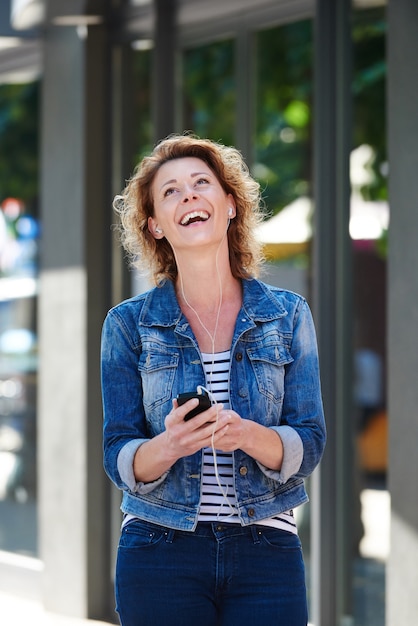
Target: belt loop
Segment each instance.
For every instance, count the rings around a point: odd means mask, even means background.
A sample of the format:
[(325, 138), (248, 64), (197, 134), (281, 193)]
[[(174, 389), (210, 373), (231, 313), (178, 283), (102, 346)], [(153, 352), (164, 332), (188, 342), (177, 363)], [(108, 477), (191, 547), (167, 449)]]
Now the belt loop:
[(165, 534), (166, 540), (165, 538), (166, 543), (173, 543), (174, 538), (175, 534), (175, 530), (173, 529), (167, 528), (164, 534)]
[(250, 528), (253, 541), (254, 544), (256, 545), (261, 543), (260, 537), (261, 533), (262, 532), (258, 530), (256, 525), (251, 525)]

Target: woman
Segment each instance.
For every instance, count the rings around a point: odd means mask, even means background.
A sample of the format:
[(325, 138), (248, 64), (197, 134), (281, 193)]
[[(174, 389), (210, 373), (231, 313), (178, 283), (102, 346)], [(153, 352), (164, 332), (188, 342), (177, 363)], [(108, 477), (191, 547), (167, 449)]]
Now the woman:
[[(326, 442), (320, 387), (315, 333), (309, 308), (303, 297), (262, 283), (255, 278), (262, 256), (253, 232), (261, 219), (259, 186), (250, 175), (238, 150), (191, 136), (173, 136), (158, 144), (150, 156), (145, 158), (114, 204), (121, 216), (123, 246), (142, 269), (147, 263), (157, 287), (111, 309), (104, 323), (102, 343), (102, 375), (104, 414), (104, 453), (106, 473), (123, 492), (122, 509), (124, 514), (116, 568), (116, 606), (122, 626), (236, 626), (251, 618), (264, 625), (306, 626), (307, 616), (304, 563), (292, 509), (307, 501), (304, 482), (319, 462)], [(211, 405), (189, 420), (188, 415), (206, 392)], [(198, 392), (198, 397), (181, 404), (176, 397), (183, 392)]]

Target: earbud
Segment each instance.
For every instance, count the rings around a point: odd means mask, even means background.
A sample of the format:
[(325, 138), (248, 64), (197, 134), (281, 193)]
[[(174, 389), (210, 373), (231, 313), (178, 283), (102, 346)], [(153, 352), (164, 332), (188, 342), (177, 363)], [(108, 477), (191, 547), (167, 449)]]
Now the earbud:
[(233, 215), (233, 208), (231, 207), (229, 207), (228, 213), (228, 217), (232, 217)]
[(158, 227), (155, 228), (155, 233), (160, 234), (161, 234), (164, 232)]

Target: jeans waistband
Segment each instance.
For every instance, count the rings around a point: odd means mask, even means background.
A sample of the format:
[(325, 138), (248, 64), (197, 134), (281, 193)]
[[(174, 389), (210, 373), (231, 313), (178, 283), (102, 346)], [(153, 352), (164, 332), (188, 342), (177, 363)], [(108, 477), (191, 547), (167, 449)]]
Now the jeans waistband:
[(241, 526), (240, 524), (217, 521), (211, 522), (198, 522), (194, 534), (203, 537), (214, 537), (218, 540), (224, 538), (236, 537), (240, 536), (244, 537), (248, 536), (254, 541), (258, 542), (261, 531), (260, 527), (256, 525), (246, 526)]
[(176, 536), (190, 537), (211, 538), (220, 541), (230, 538), (247, 537), (253, 544), (259, 544), (265, 531), (269, 533), (275, 532), (293, 536), (292, 534), (282, 530), (256, 524), (247, 526), (242, 526), (239, 524), (220, 521), (198, 522), (194, 531), (178, 530), (136, 518), (129, 521), (123, 528), (127, 528), (132, 524), (138, 524), (148, 532), (153, 533), (163, 533), (165, 537), (165, 541), (169, 543), (173, 542)]
[(178, 530), (162, 526), (147, 522), (141, 521), (139, 523), (146, 526), (150, 530), (156, 530), (164, 533), (167, 542), (170, 543), (174, 540), (176, 536), (208, 538), (216, 539), (217, 541), (221, 541), (225, 539), (237, 537), (248, 537), (254, 543), (259, 543), (262, 532), (262, 527), (255, 525), (245, 527), (235, 523), (215, 522), (198, 522), (194, 531), (190, 531)]

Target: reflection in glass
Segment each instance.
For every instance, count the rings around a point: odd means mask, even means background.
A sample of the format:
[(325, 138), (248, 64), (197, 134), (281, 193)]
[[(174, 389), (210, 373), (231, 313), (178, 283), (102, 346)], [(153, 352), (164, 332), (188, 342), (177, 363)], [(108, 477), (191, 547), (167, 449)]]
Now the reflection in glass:
[(37, 555), (37, 523), (36, 500), (37, 493), (36, 440), (36, 406), (38, 355), (36, 313), (39, 240), (39, 230), (37, 199), (38, 175), (38, 107), (39, 83), (24, 85), (0, 85), (0, 219), (0, 551), (16, 552), (32, 556)]

